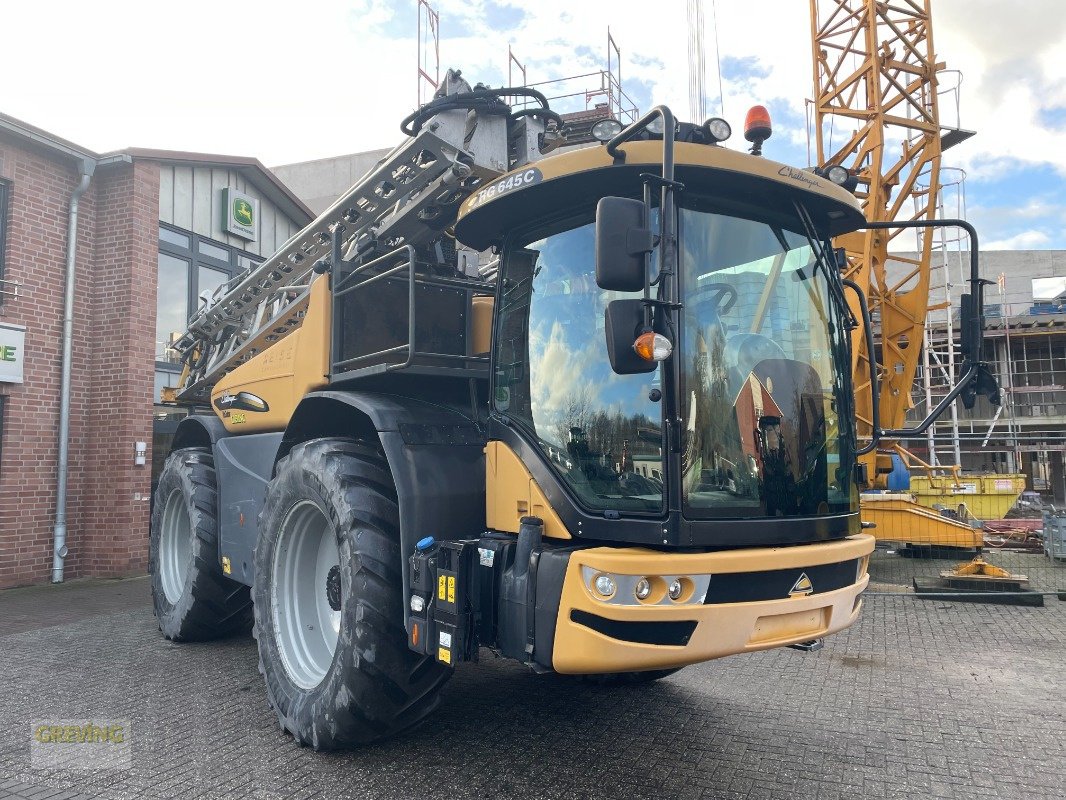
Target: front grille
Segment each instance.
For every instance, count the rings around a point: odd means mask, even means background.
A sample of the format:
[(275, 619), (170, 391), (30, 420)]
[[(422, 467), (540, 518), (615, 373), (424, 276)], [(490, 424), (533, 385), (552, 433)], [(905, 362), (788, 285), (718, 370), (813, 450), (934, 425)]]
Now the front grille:
[(806, 575), (812, 587), (810, 594), (819, 594), (840, 589), (855, 583), (858, 564), (858, 558), (843, 562), (799, 568), (739, 573), (713, 574), (704, 604), (766, 601), (787, 598), (802, 576)]

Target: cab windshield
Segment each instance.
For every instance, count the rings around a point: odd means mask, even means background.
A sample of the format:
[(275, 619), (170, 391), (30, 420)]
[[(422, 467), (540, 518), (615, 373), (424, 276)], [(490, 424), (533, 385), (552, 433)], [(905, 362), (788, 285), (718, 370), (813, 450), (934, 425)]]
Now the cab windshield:
[(607, 356), (603, 313), (609, 301), (626, 295), (597, 288), (594, 269), (594, 224), (580, 218), (535, 231), (514, 243), (507, 251), (501, 271), (499, 324), (496, 335), (495, 409), (521, 425), (539, 446), (551, 466), (584, 507), (600, 512), (661, 513), (665, 504), (659, 370), (651, 374), (619, 375), (613, 372)]
[(722, 214), (697, 206), (680, 209), (681, 363), (681, 414), (686, 430), (681, 471), (684, 514), (694, 517), (812, 516), (851, 511), (857, 501), (851, 479), (853, 457), (849, 449), (852, 399), (847, 378), (850, 367), (842, 309), (828, 286), (826, 271), (816, 263), (816, 252), (798, 220), (786, 219), (771, 223)]

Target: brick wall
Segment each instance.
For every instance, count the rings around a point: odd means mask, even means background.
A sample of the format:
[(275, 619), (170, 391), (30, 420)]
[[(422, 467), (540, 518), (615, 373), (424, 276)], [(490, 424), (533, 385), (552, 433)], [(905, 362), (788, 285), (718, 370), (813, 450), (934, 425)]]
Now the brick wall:
[(106, 171), (95, 180), (95, 225), (91, 303), (93, 324), (88, 341), (91, 353), (87, 434), (86, 499), (82, 506), (83, 543), (81, 568), (87, 575), (106, 576), (146, 571), (151, 467), (134, 465), (134, 444), (139, 441), (151, 446), (158, 237), (159, 170), (155, 162), (139, 162)]
[[(127, 574), (145, 569), (150, 467), (133, 467), (133, 441), (150, 442), (158, 208), (158, 167), (150, 161), (99, 170), (82, 199), (79, 220), (72, 373), (72, 392), (66, 577)], [(0, 139), (0, 176), (12, 185), (5, 277), (21, 284), (20, 297), (0, 304), (0, 321), (26, 326), (25, 384), (0, 384), (0, 395), (7, 396), (0, 476), (0, 587), (47, 581), (50, 574), (54, 516), (64, 273), (69, 198), (79, 179), (74, 166)]]

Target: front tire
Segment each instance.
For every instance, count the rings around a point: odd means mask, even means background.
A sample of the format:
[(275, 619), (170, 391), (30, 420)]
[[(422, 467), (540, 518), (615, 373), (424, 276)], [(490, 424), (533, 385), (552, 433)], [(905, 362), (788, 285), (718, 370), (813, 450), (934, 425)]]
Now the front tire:
[(279, 462), (260, 515), (254, 587), (255, 634), (269, 701), (283, 726), (299, 742), (321, 751), (362, 744), (392, 736), (421, 722), (439, 704), (439, 690), (452, 670), (408, 649), (405, 629), (398, 505), (392, 475), (378, 445), (344, 439), (321, 439), (297, 445)]
[(247, 631), (251, 624), (252, 614), (249, 588), (224, 576), (218, 563), (217, 483), (212, 454), (207, 448), (186, 448), (174, 452), (167, 458), (156, 489), (151, 522), (149, 567), (152, 579), (153, 604), (160, 630), (167, 639), (178, 641), (202, 641)]

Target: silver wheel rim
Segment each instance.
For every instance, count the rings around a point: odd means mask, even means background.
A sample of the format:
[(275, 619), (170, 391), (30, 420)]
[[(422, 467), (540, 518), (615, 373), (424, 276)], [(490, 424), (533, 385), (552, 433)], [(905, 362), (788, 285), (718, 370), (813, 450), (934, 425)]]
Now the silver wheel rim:
[(341, 617), (340, 602), (339, 550), (334, 527), (318, 507), (310, 501), (302, 501), (292, 508), (283, 521), (274, 556), (271, 601), (274, 630), (284, 668), (290, 679), (301, 688), (310, 689), (320, 684), (331, 666), (339, 635)]
[(192, 538), (194, 534), (182, 491), (175, 488), (167, 498), (161, 520), (160, 551), (160, 576), (164, 594), (170, 605), (175, 605), (182, 596), (192, 557)]

